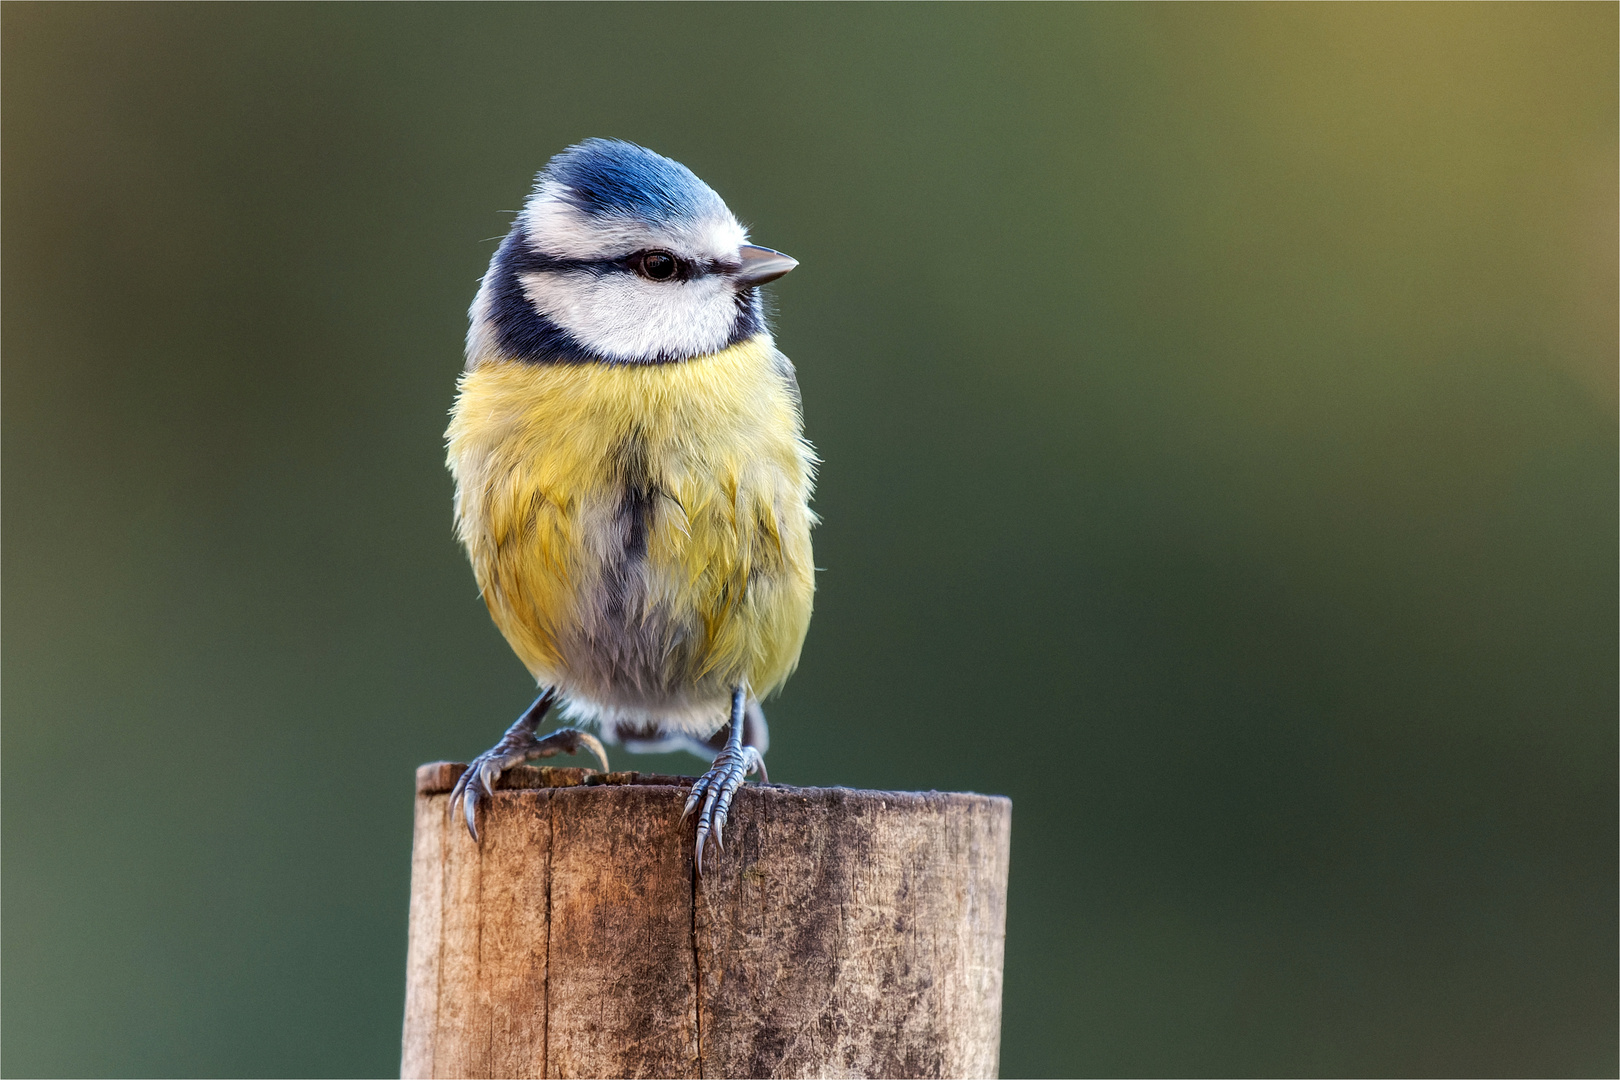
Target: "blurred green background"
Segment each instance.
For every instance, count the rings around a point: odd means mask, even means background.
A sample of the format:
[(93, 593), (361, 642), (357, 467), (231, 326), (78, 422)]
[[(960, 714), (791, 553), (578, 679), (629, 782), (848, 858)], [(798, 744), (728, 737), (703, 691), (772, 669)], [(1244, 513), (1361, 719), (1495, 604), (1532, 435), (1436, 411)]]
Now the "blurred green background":
[[(632, 138), (687, 163), (802, 269), (774, 288), (779, 342), (798, 364), (811, 436), (821, 450), (818, 610), (799, 673), (772, 707), (771, 776), (785, 783), (1006, 792), (1016, 803), (1005, 991), (1003, 1074), (1614, 1075), (1616, 1062), (1617, 6), (34, 6), (3, 9), (4, 1071), (10, 1075), (386, 1075), (398, 1069), (413, 766), (483, 750), (532, 697), (527, 677), (490, 624), (452, 534), (441, 442), (474, 285), (536, 171), (555, 150), (590, 134)], [(629, 765), (696, 770), (698, 759), (619, 756)]]

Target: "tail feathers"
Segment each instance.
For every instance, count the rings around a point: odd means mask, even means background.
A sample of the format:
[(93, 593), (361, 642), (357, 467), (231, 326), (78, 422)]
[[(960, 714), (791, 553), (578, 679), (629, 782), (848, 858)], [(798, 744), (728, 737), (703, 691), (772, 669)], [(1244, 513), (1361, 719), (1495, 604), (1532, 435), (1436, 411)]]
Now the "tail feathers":
[[(636, 753), (668, 752), (686, 750), (706, 760), (712, 760), (725, 746), (729, 725), (723, 725), (707, 738), (664, 728), (655, 722), (641, 724), (615, 722), (604, 725), (603, 736), (608, 742), (622, 744), (628, 751)], [(769, 743), (768, 723), (758, 700), (750, 700), (745, 714), (742, 744), (756, 748), (762, 755), (767, 751)]]

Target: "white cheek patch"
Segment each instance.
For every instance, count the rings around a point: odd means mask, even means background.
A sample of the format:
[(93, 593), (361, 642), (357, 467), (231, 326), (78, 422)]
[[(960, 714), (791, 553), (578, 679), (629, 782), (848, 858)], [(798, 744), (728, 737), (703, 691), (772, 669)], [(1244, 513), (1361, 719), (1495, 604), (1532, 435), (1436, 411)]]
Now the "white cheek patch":
[(701, 355), (721, 350), (729, 340), (737, 315), (734, 286), (724, 277), (707, 276), (688, 281), (652, 282), (628, 272), (597, 275), (583, 272), (525, 274), (520, 279), (526, 295), (537, 311), (564, 329), (589, 350), (606, 359), (632, 363)]

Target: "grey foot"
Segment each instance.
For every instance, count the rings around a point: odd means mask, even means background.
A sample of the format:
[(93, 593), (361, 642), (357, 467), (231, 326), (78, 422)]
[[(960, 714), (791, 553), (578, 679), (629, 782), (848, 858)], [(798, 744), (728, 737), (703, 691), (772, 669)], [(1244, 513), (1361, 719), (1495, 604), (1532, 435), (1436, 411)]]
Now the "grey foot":
[(711, 833), (717, 848), (723, 848), (722, 833), (734, 795), (743, 784), (748, 773), (758, 772), (763, 779), (766, 775), (763, 756), (755, 746), (743, 745), (744, 691), (740, 688), (734, 692), (731, 730), (727, 734), (725, 746), (715, 758), (709, 770), (694, 783), (683, 811), (682, 821), (699, 808), (694, 858), (696, 871), (701, 875), (704, 850)]
[(590, 750), (600, 761), (604, 772), (610, 771), (603, 744), (595, 736), (573, 728), (562, 728), (543, 738), (537, 737), (533, 730), (553, 700), (551, 694), (543, 694), (505, 734), (495, 746), (476, 757), (451, 790), (447, 811), (454, 813), (459, 803), (463, 811), (468, 830), (474, 841), (478, 841), (477, 812), (483, 800), (492, 797), (494, 784), (505, 770), (528, 761), (564, 753), (577, 753), (582, 747)]

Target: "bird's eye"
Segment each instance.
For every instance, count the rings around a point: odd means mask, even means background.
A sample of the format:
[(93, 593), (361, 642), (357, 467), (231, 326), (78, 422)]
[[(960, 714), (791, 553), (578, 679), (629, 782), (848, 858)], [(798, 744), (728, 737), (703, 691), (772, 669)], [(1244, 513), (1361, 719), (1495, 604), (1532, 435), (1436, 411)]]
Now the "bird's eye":
[(666, 281), (676, 276), (678, 265), (676, 258), (668, 252), (655, 250), (644, 254), (637, 260), (636, 269), (641, 276), (654, 281)]

